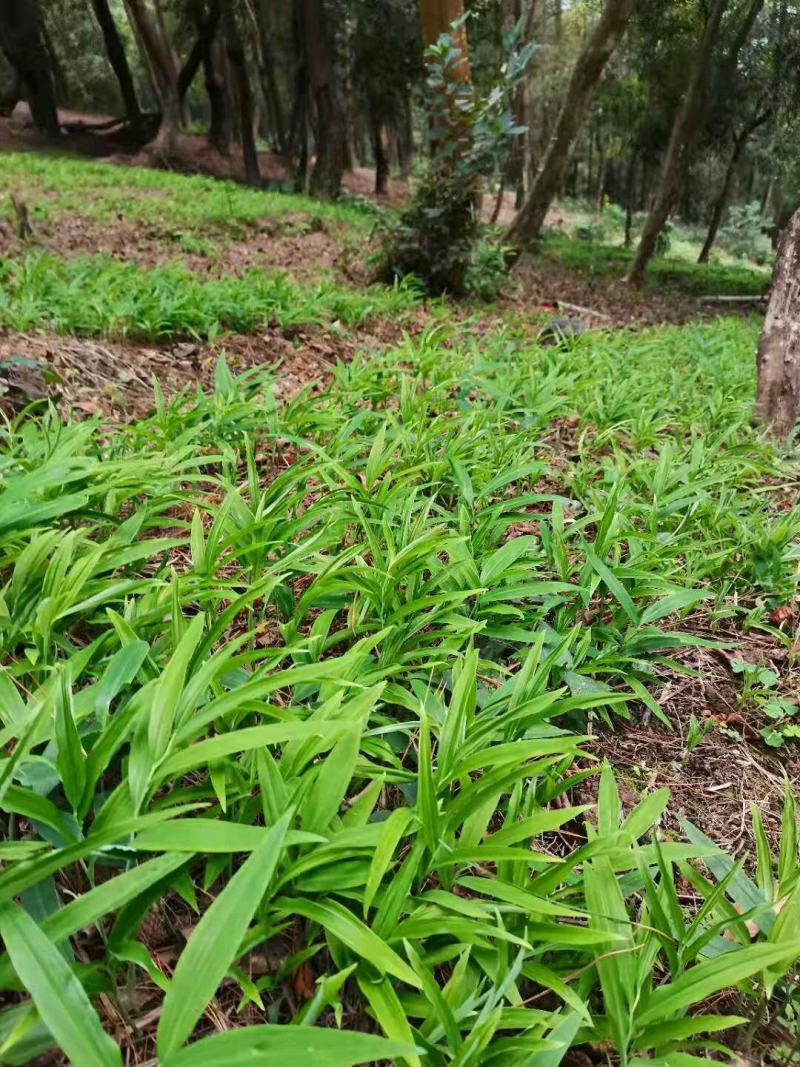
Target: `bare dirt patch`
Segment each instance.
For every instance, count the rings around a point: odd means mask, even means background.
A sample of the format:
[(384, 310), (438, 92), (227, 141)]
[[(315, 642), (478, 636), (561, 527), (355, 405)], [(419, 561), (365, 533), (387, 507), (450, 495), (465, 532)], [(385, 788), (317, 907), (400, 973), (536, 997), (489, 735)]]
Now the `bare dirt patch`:
[[(655, 695), (673, 727), (670, 731), (645, 710), (635, 714), (631, 722), (619, 721), (616, 729), (599, 729), (592, 746), (596, 755), (609, 760), (618, 774), (624, 806), (630, 809), (645, 791), (668, 786), (672, 799), (667, 816), (667, 828), (681, 835), (680, 819), (686, 818), (732, 855), (754, 854), (750, 802), (758, 806), (768, 838), (778, 845), (785, 776), (796, 788), (800, 778), (800, 751), (791, 741), (778, 750), (765, 745), (759, 731), (768, 721), (740, 701), (741, 682), (731, 670), (730, 660), (737, 657), (775, 669), (787, 697), (800, 691), (800, 667), (777, 637), (708, 627), (701, 613), (675, 628), (736, 646), (729, 649), (690, 648), (680, 650), (673, 656), (691, 670), (691, 675), (660, 671), (667, 686)], [(692, 714), (707, 731), (701, 742), (689, 752), (689, 725)], [(575, 802), (593, 802), (596, 798), (596, 782), (589, 778)]]

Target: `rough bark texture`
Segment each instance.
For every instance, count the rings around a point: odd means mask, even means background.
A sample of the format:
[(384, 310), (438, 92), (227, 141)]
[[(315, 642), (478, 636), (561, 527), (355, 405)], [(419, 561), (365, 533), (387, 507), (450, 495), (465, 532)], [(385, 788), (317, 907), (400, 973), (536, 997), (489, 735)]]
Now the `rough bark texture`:
[(595, 90), (606, 64), (623, 36), (636, 0), (607, 0), (603, 12), (576, 63), (565, 99), (552, 136), (535, 179), (523, 205), (505, 236), (505, 243), (520, 249), (538, 236), (548, 210), (564, 179), (573, 147), (583, 125)]
[(757, 388), (756, 413), (758, 420), (772, 436), (785, 440), (795, 427), (800, 411), (800, 211), (796, 211), (781, 238), (773, 275), (770, 299), (757, 354)]
[(729, 0), (714, 0), (696, 51), (686, 92), (675, 118), (662, 169), (659, 187), (647, 218), (637, 252), (627, 276), (629, 284), (641, 285), (647, 266), (655, 251), (657, 240), (673, 208), (680, 191), (686, 157), (701, 124), (704, 99), (710, 78), (711, 58), (719, 33), (721, 20)]
[(20, 80), (26, 98), (29, 104), (34, 124), (54, 137), (60, 134), (50, 57), (42, 33), (41, 13), (38, 0), (1, 0), (0, 5), (0, 46)]
[(124, 0), (129, 19), (153, 74), (161, 107), (161, 122), (152, 147), (154, 151), (168, 156), (174, 154), (180, 119), (180, 106), (178, 92), (178, 72), (174, 55), (163, 32), (163, 22), (159, 17), (156, 21), (151, 17), (145, 0)]
[(301, 6), (302, 34), (308, 83), (315, 108), (315, 122), (314, 126), (316, 156), (309, 187), (313, 195), (330, 198), (338, 197), (348, 156), (347, 132), (344, 113), (336, 82), (333, 55), (333, 45), (323, 0), (298, 0)]
[(92, 6), (103, 37), (107, 56), (118, 82), (127, 117), (132, 127), (136, 130), (140, 129), (142, 117), (134, 82), (128, 62), (123, 42), (107, 0), (92, 0)]

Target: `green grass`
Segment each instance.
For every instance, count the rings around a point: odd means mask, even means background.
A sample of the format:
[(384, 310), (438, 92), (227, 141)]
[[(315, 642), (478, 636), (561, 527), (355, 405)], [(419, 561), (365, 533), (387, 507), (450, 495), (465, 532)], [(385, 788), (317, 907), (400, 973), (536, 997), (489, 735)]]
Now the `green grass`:
[(0, 154), (0, 188), (21, 191), (26, 195), (32, 219), (75, 216), (103, 221), (138, 220), (197, 229), (212, 225), (239, 228), (265, 217), (276, 217), (297, 212), (344, 224), (351, 229), (362, 230), (371, 227), (373, 214), (365, 205), (352, 201), (328, 203), (293, 194), (252, 189), (236, 183), (199, 175), (186, 175), (142, 167), (123, 167), (116, 163), (96, 162), (55, 154), (9, 152)]
[[(760, 295), (767, 290), (770, 280), (769, 270), (728, 263), (724, 264), (698, 264), (676, 256), (665, 255), (654, 259), (648, 267), (646, 287), (653, 290), (669, 290), (690, 296), (715, 295)], [(548, 233), (541, 242), (541, 256), (544, 262), (554, 264), (579, 273), (602, 277), (623, 278), (630, 264), (633, 252), (617, 245), (585, 241)]]
[(358, 325), (378, 316), (400, 318), (420, 301), (417, 292), (409, 286), (350, 288), (324, 281), (317, 285), (294, 283), (287, 274), (254, 269), (239, 275), (206, 280), (175, 262), (147, 269), (103, 255), (63, 258), (35, 251), (22, 259), (0, 258), (0, 324), (21, 331), (44, 328), (62, 333), (154, 339), (187, 336), (215, 339), (223, 331), (251, 332), (271, 323), (286, 328), (304, 325)]
[[(247, 1062), (350, 1064), (380, 1059), (408, 1067), (557, 1067), (570, 1047), (600, 1046), (622, 1065), (645, 1061), (688, 1067), (783, 989), (797, 959), (800, 888), (794, 803), (787, 790), (780, 844), (771, 848), (755, 811), (756, 860), (745, 870), (689, 824), (681, 841), (660, 829), (669, 791), (654, 790), (623, 810), (612, 770), (592, 760), (591, 720), (618, 725), (644, 703), (662, 720), (661, 678), (680, 669), (674, 654), (699, 640), (685, 623), (688, 611), (765, 629), (770, 605), (797, 593), (799, 513), (765, 488), (794, 478), (793, 468), (750, 428), (755, 323), (722, 320), (710, 326), (588, 337), (569, 348), (541, 349), (503, 332), (476, 340), (438, 325), (393, 352), (343, 365), (320, 396), (303, 393), (279, 407), (263, 371), (235, 381), (221, 361), (213, 395), (157, 396), (152, 416), (117, 429), (61, 420), (54, 412), (4, 428), (0, 475), (0, 714), (2, 718), (0, 919), (1, 1059), (24, 1065), (55, 1044), (75, 1063), (121, 1064), (108, 1013), (155, 1020), (156, 1044), (135, 1031), (124, 1041), (165, 1067)], [(600, 774), (597, 805), (559, 806), (574, 785)], [(741, 1013), (706, 1014), (717, 993), (737, 986)], [(178, 957), (158, 951), (148, 930), (154, 908)], [(217, 1035), (205, 1009), (215, 999), (234, 1029)]]

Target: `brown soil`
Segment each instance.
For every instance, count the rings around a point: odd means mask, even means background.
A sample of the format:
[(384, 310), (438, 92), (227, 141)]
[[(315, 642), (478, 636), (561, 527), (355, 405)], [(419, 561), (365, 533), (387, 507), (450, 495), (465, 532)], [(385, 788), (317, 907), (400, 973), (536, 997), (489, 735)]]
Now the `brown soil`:
[(53, 392), (61, 406), (79, 417), (98, 415), (114, 420), (125, 420), (144, 416), (154, 408), (152, 377), (157, 378), (166, 398), (187, 386), (213, 387), (214, 368), (222, 351), (232, 371), (237, 374), (255, 366), (275, 367), (275, 396), (280, 400), (289, 399), (306, 386), (326, 383), (336, 362), (349, 362), (356, 353), (400, 342), (403, 331), (414, 333), (423, 326), (424, 317), (401, 324), (382, 322), (354, 330), (345, 336), (311, 328), (292, 331), (291, 337), (277, 329), (262, 330), (256, 335), (229, 335), (217, 342), (170, 342), (163, 345), (125, 341), (95, 340), (47, 334), (26, 334), (0, 329), (0, 362), (12, 356), (24, 356), (47, 364), (58, 378)]
[[(617, 719), (615, 729), (600, 728), (592, 745), (595, 754), (611, 762), (620, 780), (623, 805), (629, 810), (645, 792), (664, 786), (671, 790), (671, 802), (666, 816), (668, 828), (680, 835), (680, 820), (686, 818), (732, 855), (753, 854), (751, 802), (759, 808), (768, 838), (778, 845), (785, 775), (796, 787), (800, 779), (800, 751), (791, 741), (779, 749), (768, 748), (759, 732), (769, 721), (755, 708), (741, 705), (741, 679), (731, 671), (730, 660), (737, 657), (774, 669), (781, 676), (783, 696), (792, 700), (800, 690), (800, 666), (776, 637), (710, 628), (700, 612), (674, 628), (735, 646), (729, 649), (688, 648), (673, 656), (693, 673), (689, 675), (660, 671), (665, 688), (655, 695), (674, 729), (669, 730), (646, 711), (634, 715), (632, 723)], [(688, 751), (689, 722), (693, 714), (708, 732), (693, 751)], [(584, 784), (580, 802), (596, 800), (596, 785), (591, 779)]]

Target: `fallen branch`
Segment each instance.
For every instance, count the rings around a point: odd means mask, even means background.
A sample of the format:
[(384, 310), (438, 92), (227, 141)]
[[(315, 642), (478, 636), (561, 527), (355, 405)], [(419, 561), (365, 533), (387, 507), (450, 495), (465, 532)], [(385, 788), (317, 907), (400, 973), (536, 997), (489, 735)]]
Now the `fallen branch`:
[(768, 298), (767, 294), (753, 295), (723, 295), (710, 295), (698, 297), (697, 299), (699, 303), (766, 303)]
[(576, 305), (560, 300), (555, 300), (554, 303), (557, 308), (606, 320), (610, 320), (611, 316), (605, 313), (589, 308)]

